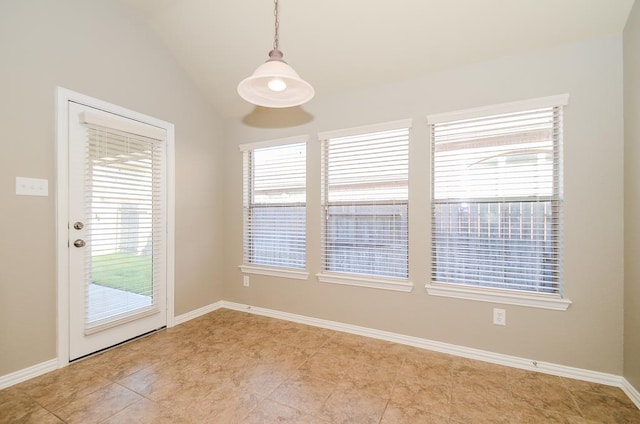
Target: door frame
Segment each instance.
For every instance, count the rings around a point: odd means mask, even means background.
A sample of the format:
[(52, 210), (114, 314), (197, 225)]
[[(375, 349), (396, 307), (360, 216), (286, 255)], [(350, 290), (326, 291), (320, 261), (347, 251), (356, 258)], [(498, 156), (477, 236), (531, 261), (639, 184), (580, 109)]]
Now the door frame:
[(56, 135), (55, 139), (56, 157), (56, 257), (57, 271), (56, 275), (57, 291), (57, 360), (59, 368), (69, 365), (70, 352), (69, 313), (70, 304), (69, 299), (70, 288), (69, 245), (69, 127), (68, 102), (73, 102), (82, 104), (111, 113), (154, 125), (166, 130), (167, 156), (167, 205), (166, 300), (166, 327), (174, 327), (174, 296), (175, 228), (175, 159), (174, 125), (170, 123), (94, 98), (60, 87), (56, 87)]

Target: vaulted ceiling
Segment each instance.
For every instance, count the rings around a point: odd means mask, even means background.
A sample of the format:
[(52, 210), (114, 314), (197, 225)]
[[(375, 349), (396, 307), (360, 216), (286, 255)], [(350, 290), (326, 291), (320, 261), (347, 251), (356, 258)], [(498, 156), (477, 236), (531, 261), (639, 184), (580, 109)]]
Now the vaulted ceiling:
[[(279, 0), (280, 18), (280, 49), (285, 53), (285, 59), (300, 75), (314, 86), (318, 98), (342, 91), (363, 89), (369, 86), (410, 78), (441, 70), (494, 58), (622, 32), (634, 0), (294, 0)], [(273, 44), (274, 31), (273, 0), (120, 0), (150, 26), (221, 115), (226, 118), (240, 117), (251, 112), (253, 107), (240, 99), (236, 92), (237, 83), (250, 74), (265, 60)]]

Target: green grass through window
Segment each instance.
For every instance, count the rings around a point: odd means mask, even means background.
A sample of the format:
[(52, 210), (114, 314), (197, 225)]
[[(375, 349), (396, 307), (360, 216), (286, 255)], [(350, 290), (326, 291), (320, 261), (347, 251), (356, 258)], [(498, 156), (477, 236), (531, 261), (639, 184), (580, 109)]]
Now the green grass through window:
[(145, 295), (151, 295), (153, 287), (153, 269), (152, 258), (149, 256), (141, 255), (125, 252), (114, 253), (96, 256), (92, 256), (93, 266), (93, 283), (103, 286)]

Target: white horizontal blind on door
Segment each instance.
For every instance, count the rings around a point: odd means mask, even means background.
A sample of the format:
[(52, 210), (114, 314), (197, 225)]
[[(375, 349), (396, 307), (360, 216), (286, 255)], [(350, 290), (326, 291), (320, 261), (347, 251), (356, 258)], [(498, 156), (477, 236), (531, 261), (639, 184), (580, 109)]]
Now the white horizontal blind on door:
[(265, 147), (251, 148), (243, 151), (244, 159), (244, 263), (248, 264), (301, 269), (306, 269), (306, 141)]
[(561, 149), (562, 127), (562, 106), (554, 106), (431, 124), (432, 151), (432, 282), (561, 295), (562, 248)]
[[(85, 204), (87, 233), (86, 264), (86, 311), (85, 334), (91, 334), (148, 315), (158, 313), (158, 289), (164, 278), (166, 233), (165, 191), (166, 144), (164, 140), (96, 125), (94, 120), (86, 119), (88, 133), (85, 167)], [(157, 138), (162, 133), (153, 133)]]
[(408, 279), (408, 163), (409, 125), (405, 121), (402, 127), (380, 131), (325, 138), (322, 142), (322, 212), (323, 216), (322, 241), (322, 264), (324, 272), (346, 273), (378, 277)]

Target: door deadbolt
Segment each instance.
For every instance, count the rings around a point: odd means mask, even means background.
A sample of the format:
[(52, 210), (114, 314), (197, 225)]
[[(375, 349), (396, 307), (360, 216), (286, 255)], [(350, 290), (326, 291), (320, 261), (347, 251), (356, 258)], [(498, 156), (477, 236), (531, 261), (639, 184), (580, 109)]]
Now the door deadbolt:
[(81, 239), (78, 239), (73, 242), (74, 246), (78, 248), (83, 247), (86, 245), (85, 241)]
[(74, 229), (78, 230), (82, 230), (84, 226), (84, 224), (83, 223), (78, 221), (73, 224)]

